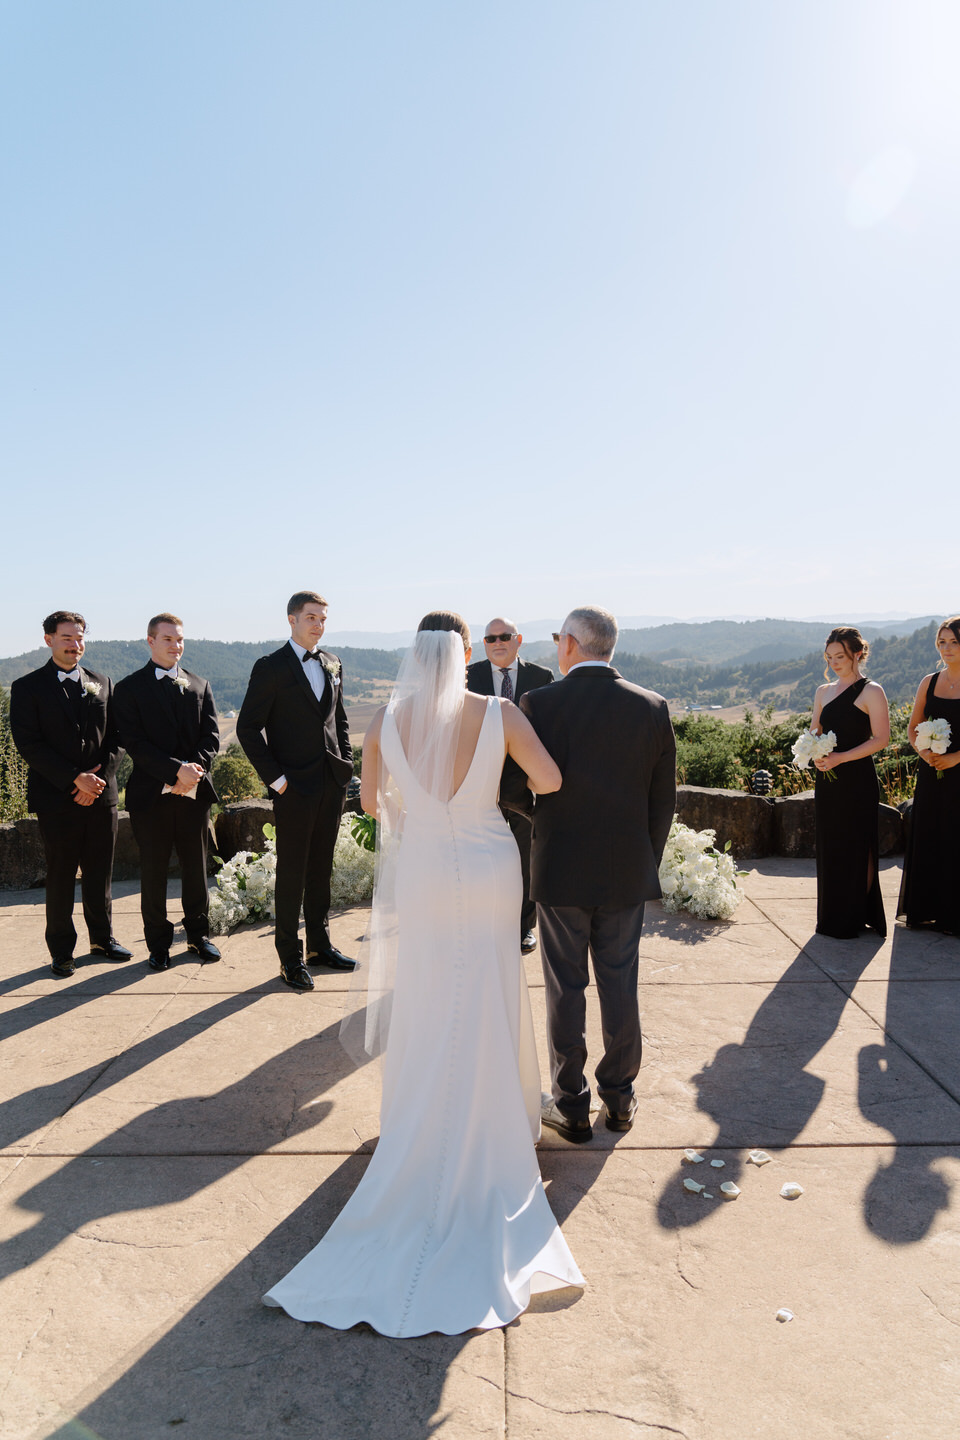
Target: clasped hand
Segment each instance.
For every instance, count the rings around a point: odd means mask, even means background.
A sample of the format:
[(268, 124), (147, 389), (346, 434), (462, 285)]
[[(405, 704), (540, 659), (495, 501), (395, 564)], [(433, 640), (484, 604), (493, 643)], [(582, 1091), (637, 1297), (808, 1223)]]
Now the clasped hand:
[(177, 795), (185, 795), (197, 785), (204, 777), (204, 771), (200, 766), (192, 762), (185, 762), (179, 767), (177, 781), (171, 788), (170, 793)]
[(72, 798), (74, 802), (82, 806), (91, 806), (105, 788), (105, 781), (96, 773), (101, 768), (98, 764), (90, 771), (82, 772), (75, 777)]

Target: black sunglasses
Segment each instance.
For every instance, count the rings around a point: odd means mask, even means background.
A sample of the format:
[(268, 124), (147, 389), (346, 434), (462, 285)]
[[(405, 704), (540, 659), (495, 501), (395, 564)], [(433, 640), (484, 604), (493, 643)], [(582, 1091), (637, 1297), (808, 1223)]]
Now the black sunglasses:
[(508, 633), (494, 634), (484, 636), (484, 644), (493, 644), (499, 642), (508, 642), (516, 637), (516, 632), (513, 633), (507, 632)]

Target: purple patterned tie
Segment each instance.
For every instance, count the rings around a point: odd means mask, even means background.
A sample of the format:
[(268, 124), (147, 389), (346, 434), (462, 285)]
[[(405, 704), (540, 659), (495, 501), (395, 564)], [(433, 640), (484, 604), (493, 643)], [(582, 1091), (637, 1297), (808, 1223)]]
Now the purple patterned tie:
[(501, 693), (501, 698), (510, 701), (514, 698), (512, 682), (509, 669), (505, 668), (502, 670)]

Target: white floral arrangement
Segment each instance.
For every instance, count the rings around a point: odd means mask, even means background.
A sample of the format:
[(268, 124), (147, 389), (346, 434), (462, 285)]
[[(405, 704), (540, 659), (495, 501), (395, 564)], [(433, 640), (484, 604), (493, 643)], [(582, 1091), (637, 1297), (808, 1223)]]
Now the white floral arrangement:
[[(917, 726), (916, 737), (916, 746), (918, 750), (929, 750), (938, 755), (946, 754), (949, 748), (951, 737), (951, 727), (948, 721), (943, 717), (935, 717), (923, 721)], [(937, 780), (943, 780), (943, 770), (937, 770)]]
[(189, 686), (189, 678), (179, 672), (174, 681), (174, 683), (182, 694)]
[[(819, 735), (810, 729), (802, 732), (793, 743), (792, 750), (794, 765), (799, 769), (808, 769), (812, 761), (824, 758), (833, 752), (837, 744), (835, 732), (829, 731)], [(830, 781), (836, 778), (833, 771), (823, 772)]]
[(728, 842), (723, 852), (716, 850), (716, 831), (709, 829), (698, 832), (681, 823), (675, 815), (662, 857), (659, 873), (663, 907), (668, 914), (685, 910), (702, 919), (731, 919), (744, 898), (736, 884), (737, 876), (744, 873), (736, 870)]
[(82, 683), (83, 694), (93, 696), (99, 696), (101, 692), (101, 684), (87, 678), (83, 678)]
[[(265, 843), (263, 852), (240, 852), (222, 866), (216, 878), (216, 888), (210, 896), (210, 934), (222, 935), (240, 924), (273, 919), (275, 914), (276, 843), (274, 827), (267, 823), (263, 828)], [(350, 831), (350, 816), (342, 819), (335, 847), (331, 885), (331, 904), (340, 909), (371, 899), (373, 887), (374, 854), (357, 843)]]

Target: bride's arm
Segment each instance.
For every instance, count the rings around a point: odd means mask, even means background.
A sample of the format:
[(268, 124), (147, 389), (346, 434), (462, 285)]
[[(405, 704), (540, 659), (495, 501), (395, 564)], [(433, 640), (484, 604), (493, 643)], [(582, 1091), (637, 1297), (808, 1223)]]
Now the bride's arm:
[(367, 814), (378, 817), (379, 742), (382, 723), (385, 710), (384, 706), (376, 714), (363, 740), (360, 801), (362, 808)]
[(561, 772), (539, 739), (530, 723), (518, 708), (508, 702), (501, 705), (507, 751), (528, 777), (528, 785), (533, 794), (547, 794), (559, 789), (562, 782)]

